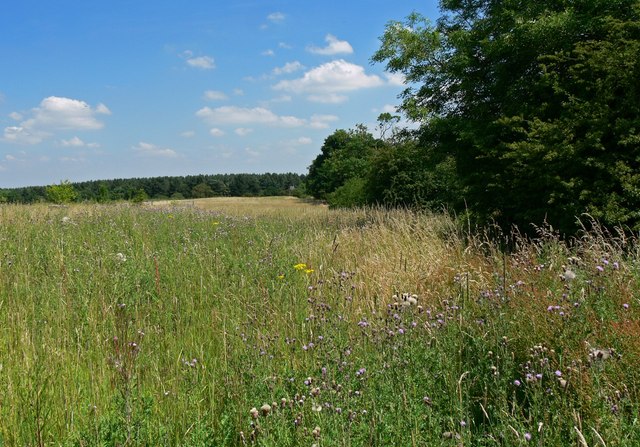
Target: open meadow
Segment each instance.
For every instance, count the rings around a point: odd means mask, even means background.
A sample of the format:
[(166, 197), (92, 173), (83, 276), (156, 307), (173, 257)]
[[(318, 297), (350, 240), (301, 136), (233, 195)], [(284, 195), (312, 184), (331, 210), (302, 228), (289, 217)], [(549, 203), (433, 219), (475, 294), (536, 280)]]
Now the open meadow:
[(636, 238), (595, 229), (565, 243), (543, 228), (535, 241), (515, 235), (495, 239), (460, 228), (447, 216), (375, 209), (337, 210), (291, 198), (240, 199), (235, 198), (128, 205), (0, 205), (0, 446), (140, 446), (442, 446), (640, 446), (640, 246)]

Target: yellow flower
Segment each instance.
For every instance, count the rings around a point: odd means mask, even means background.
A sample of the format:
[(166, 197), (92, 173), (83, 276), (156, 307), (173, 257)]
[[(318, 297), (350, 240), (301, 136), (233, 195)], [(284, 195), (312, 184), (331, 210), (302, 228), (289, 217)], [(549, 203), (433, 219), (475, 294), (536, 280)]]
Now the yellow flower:
[(216, 226), (220, 224), (220, 222), (216, 221), (215, 221), (211, 223), (213, 224), (211, 225)]
[(283, 280), (285, 277), (285, 275), (283, 274), (281, 274), (277, 276), (278, 279)]
[(305, 269), (305, 273), (310, 274), (314, 272), (314, 269), (312, 269), (308, 268), (310, 269)]
[(307, 265), (304, 263), (301, 263), (294, 265), (294, 269), (299, 270), (303, 270), (307, 269)]

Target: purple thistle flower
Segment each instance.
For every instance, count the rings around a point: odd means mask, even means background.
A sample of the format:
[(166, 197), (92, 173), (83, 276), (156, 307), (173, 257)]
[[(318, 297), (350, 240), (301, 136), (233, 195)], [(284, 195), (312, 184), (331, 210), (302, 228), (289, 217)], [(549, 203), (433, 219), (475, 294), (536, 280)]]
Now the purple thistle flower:
[(628, 303), (624, 303), (623, 306), (624, 309), (629, 309), (629, 305)]
[(560, 370), (556, 370), (555, 373), (556, 377), (560, 377), (562, 376), (562, 372)]
[(596, 265), (596, 270), (600, 271), (598, 272), (603, 272), (604, 270), (604, 268), (602, 266), (598, 265), (597, 267)]
[(524, 438), (527, 442), (531, 440), (532, 436), (529, 432), (527, 432), (524, 434)]
[(516, 387), (520, 387), (521, 385), (521, 381), (517, 379), (516, 380), (515, 379), (513, 383)]

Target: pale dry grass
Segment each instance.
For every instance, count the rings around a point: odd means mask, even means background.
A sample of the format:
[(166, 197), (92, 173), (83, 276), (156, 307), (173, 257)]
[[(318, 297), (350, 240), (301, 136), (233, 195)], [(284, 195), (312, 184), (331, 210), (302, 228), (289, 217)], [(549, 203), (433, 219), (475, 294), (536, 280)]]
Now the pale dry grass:
[(150, 207), (185, 207), (197, 208), (209, 211), (217, 211), (221, 213), (237, 216), (264, 217), (276, 216), (289, 217), (309, 217), (326, 214), (328, 210), (327, 206), (321, 203), (288, 196), (277, 196), (273, 197), (220, 197), (186, 200), (172, 200), (148, 202), (143, 206)]

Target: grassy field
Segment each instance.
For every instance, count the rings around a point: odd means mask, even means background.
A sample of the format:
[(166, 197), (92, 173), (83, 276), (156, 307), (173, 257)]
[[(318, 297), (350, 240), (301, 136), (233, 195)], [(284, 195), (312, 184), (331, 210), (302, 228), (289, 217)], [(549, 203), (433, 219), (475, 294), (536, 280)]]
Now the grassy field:
[(0, 206), (0, 446), (178, 445), (185, 446), (259, 445), (264, 446), (640, 446), (640, 247), (636, 239), (592, 230), (567, 244), (543, 229), (535, 241), (511, 235), (507, 242), (461, 231), (448, 217), (397, 211), (367, 210), (339, 211), (289, 198), (196, 200), (142, 205)]

